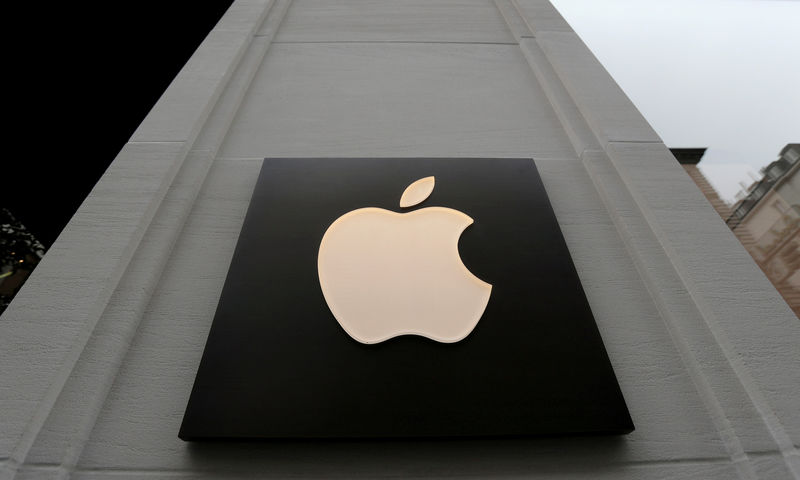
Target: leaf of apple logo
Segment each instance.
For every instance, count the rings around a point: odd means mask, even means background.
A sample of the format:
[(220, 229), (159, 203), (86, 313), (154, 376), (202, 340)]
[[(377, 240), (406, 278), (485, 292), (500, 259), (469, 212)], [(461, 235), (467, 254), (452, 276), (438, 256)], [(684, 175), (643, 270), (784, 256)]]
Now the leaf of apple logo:
[[(446, 343), (452, 343), (463, 339), (474, 329), (486, 308), (493, 287), (474, 276), (461, 261), (458, 251), (458, 242), (462, 233), (474, 220), (460, 211), (443, 207), (429, 207), (407, 213), (399, 213), (379, 208), (369, 207), (351, 211), (336, 219), (327, 229), (322, 239), (318, 256), (318, 275), (324, 297), (332, 313), (344, 330), (357, 341), (368, 344), (378, 343), (400, 335), (415, 334)], [(418, 180), (407, 187), (401, 198), (400, 207), (411, 207), (424, 201), (433, 191), (435, 181), (433, 176)]]

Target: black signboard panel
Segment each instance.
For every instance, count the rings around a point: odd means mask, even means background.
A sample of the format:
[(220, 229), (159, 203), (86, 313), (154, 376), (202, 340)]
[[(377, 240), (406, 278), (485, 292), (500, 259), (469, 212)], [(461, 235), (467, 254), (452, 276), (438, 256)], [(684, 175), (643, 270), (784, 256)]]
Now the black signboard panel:
[[(619, 434), (633, 431), (633, 425), (574, 266), (536, 167), (531, 159), (325, 158), (317, 159), (265, 159), (224, 286), (180, 432), (184, 440), (228, 438), (333, 438), (596, 434)], [(343, 214), (366, 206), (402, 213), (434, 206), (448, 207), (465, 213), (475, 221), (461, 235), (457, 248), (464, 264), (475, 276), (492, 285), (491, 297), (475, 329), (460, 342), (442, 343), (417, 335), (402, 335), (377, 344), (362, 344), (349, 336), (331, 313), (319, 284), (317, 259), (321, 240), (329, 226)], [(432, 194), (418, 206), (400, 209), (399, 198), (408, 185), (428, 175), (436, 178)]]

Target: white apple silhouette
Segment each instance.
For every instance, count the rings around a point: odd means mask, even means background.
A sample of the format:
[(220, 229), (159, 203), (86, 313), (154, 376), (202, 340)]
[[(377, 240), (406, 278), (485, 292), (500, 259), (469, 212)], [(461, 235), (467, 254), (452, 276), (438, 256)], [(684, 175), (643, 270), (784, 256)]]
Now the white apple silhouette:
[[(474, 276), (461, 261), (458, 251), (458, 241), (465, 228), (474, 222), (472, 218), (457, 210), (441, 207), (430, 207), (402, 214), (379, 208), (368, 207), (351, 211), (336, 219), (327, 229), (322, 239), (318, 256), (318, 275), (324, 298), (337, 321), (352, 338), (364, 344), (378, 343), (400, 335), (415, 334), (446, 343), (456, 342), (466, 337), (480, 320), (490, 297), (492, 286)], [(427, 177), (410, 184), (401, 197), (400, 207), (417, 205), (430, 195), (435, 185), (435, 177)]]

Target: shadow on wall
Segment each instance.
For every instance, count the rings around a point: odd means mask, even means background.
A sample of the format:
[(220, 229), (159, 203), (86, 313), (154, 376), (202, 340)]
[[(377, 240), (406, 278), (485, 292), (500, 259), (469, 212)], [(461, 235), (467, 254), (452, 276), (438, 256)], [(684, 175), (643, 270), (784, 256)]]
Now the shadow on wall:
[(401, 477), (467, 475), (481, 477), (503, 477), (535, 473), (539, 475), (566, 475), (570, 472), (564, 465), (572, 465), (572, 473), (599, 475), (603, 471), (611, 472), (618, 468), (618, 463), (626, 461), (628, 451), (626, 436), (587, 436), (583, 437), (502, 438), (448, 439), (383, 440), (269, 441), (246, 442), (234, 441), (188, 443), (187, 447), (192, 469), (207, 471), (217, 469), (228, 474), (234, 471), (258, 472), (269, 471), (276, 477), (304, 475), (325, 477), (335, 470), (343, 477), (368, 477), (394, 475)]

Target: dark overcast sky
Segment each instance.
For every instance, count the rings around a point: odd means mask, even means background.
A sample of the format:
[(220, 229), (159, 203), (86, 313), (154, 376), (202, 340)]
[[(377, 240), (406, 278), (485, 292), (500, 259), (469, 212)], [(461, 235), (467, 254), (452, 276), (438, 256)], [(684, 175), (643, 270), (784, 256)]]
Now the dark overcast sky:
[(14, 122), (8, 142), (14, 146), (6, 155), (0, 171), (0, 206), (8, 208), (44, 243), (49, 246), (149, 110), (230, 4), (231, 0), (196, 2), (172, 0), (168, 1), (106, 2), (55, 2), (44, 4), (29, 2), (7, 13), (6, 22), (17, 24), (14, 33), (6, 32), (11, 57), (4, 69), (13, 86), (6, 91), (12, 96), (10, 109), (5, 112)]

